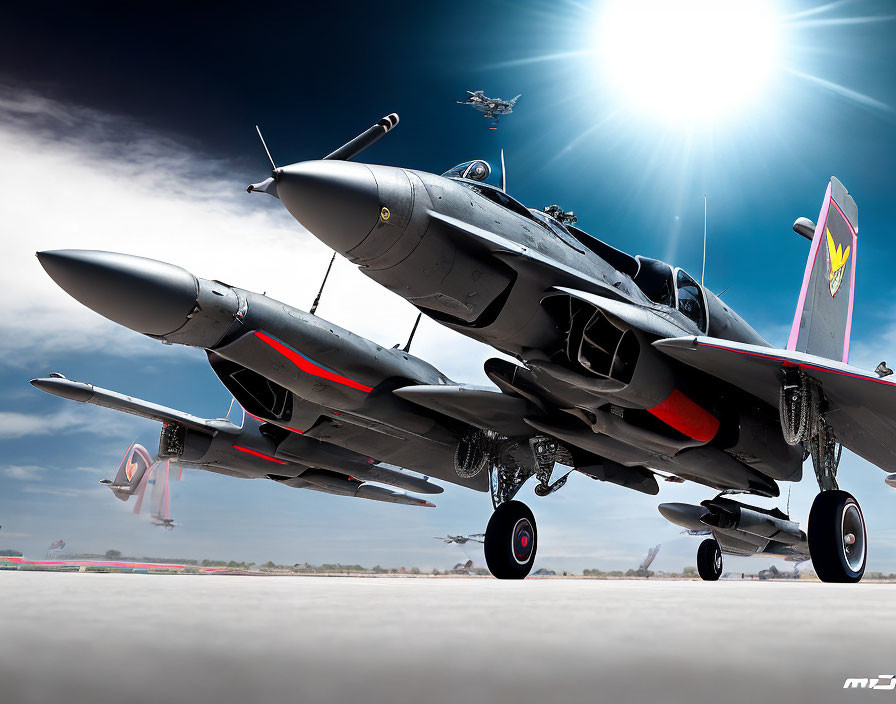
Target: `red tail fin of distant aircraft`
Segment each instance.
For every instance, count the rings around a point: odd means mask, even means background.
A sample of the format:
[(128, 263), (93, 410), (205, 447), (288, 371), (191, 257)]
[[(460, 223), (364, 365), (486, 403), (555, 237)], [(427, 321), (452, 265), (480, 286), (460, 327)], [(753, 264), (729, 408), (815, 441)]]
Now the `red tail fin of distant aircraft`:
[(848, 356), (855, 286), (858, 206), (837, 178), (832, 177), (827, 189), (812, 241), (793, 323), (786, 350), (802, 352), (843, 362), (848, 362)]
[(133, 442), (129, 447), (123, 458), (113, 481), (105, 480), (100, 482), (109, 487), (117, 498), (126, 502), (138, 489), (153, 461), (144, 447)]

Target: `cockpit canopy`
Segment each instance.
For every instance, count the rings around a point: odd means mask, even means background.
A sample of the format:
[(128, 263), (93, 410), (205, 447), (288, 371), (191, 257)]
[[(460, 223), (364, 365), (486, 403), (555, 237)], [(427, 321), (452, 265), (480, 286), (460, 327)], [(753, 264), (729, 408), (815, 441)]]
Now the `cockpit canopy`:
[(537, 223), (568, 246), (581, 253), (589, 249), (620, 271), (632, 276), (634, 282), (651, 301), (676, 309), (695, 323), (701, 333), (707, 330), (707, 308), (705, 296), (701, 286), (684, 270), (672, 267), (664, 262), (642, 256), (632, 257), (612, 247), (575, 227), (569, 227), (544, 211), (528, 208), (499, 188), (485, 182), (491, 174), (491, 166), (485, 160), (474, 160), (462, 163), (443, 173), (442, 176), (515, 213)]
[(491, 175), (491, 168), (487, 161), (481, 160), (472, 160), (455, 166), (442, 174), (443, 177), (450, 178), (458, 178), (481, 182), (485, 181)]
[(664, 262), (638, 255), (636, 258), (639, 264), (638, 271), (633, 279), (635, 283), (648, 298), (656, 303), (676, 308), (695, 323), (700, 331), (705, 332), (707, 328), (707, 318), (705, 297), (701, 286), (686, 272), (680, 268), (673, 268)]

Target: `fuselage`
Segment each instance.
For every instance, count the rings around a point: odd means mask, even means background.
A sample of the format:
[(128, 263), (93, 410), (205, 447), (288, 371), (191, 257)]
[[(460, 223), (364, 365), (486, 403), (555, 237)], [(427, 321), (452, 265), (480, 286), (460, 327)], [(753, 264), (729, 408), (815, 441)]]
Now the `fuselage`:
[(525, 367), (490, 359), (485, 372), (503, 391), (524, 397), (544, 410), (544, 417), (528, 420), (534, 429), (626, 466), (648, 466), (719, 486), (776, 493), (770, 479), (797, 479), (801, 471), (801, 452), (784, 444), (774, 409), (664, 356), (651, 345), (657, 339), (703, 335), (768, 347), (768, 343), (738, 314), (684, 271), (653, 259), (631, 256), (542, 212), (526, 207), (499, 189), (482, 182), (394, 167), (347, 162), (311, 161), (275, 169), (276, 194), (294, 217), (317, 237), (360, 267), (363, 273), (442, 324), (519, 359)]

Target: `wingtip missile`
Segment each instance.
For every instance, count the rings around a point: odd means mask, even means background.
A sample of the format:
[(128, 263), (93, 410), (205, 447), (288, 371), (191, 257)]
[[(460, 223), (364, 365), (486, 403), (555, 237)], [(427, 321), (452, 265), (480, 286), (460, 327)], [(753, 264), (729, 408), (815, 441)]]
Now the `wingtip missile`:
[(29, 383), (34, 387), (40, 390), (53, 395), (79, 402), (88, 402), (93, 396), (93, 386), (89, 384), (69, 380), (63, 377), (50, 375), (50, 377), (31, 379)]

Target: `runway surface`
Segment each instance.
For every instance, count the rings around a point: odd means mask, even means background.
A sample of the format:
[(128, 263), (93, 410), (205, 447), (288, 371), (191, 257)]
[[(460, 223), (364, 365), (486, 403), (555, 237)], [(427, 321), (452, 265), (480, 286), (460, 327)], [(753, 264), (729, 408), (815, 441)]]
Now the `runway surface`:
[(895, 692), (843, 690), (844, 678), (896, 674), (895, 584), (825, 585), (814, 583), (531, 580), (510, 583), (487, 579), (388, 579), (304, 577), (232, 577), (0, 572), (0, 701), (79, 703), (329, 702), (349, 703), (534, 702), (553, 704), (569, 702), (830, 702), (893, 699)]

